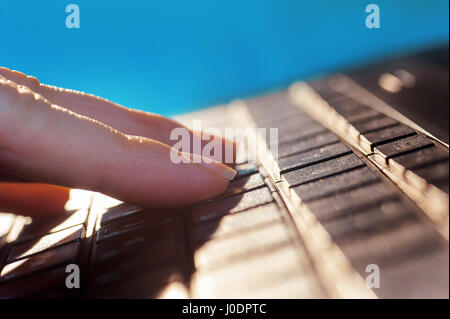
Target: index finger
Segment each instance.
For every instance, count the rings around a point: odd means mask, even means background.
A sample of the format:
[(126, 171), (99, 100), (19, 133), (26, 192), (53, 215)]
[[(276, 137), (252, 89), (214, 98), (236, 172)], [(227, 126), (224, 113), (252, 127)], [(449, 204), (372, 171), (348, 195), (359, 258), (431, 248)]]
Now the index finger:
[[(76, 113), (99, 121), (107, 125), (117, 129), (126, 134), (147, 137), (172, 146), (177, 142), (170, 139), (170, 134), (174, 129), (182, 127), (190, 134), (191, 139), (199, 139), (201, 144), (200, 153), (207, 144), (212, 143), (221, 143), (222, 151), (222, 162), (234, 166), (236, 147), (234, 142), (218, 136), (206, 137), (185, 127), (181, 124), (175, 121), (160, 115), (127, 108), (103, 98), (82, 92), (57, 87), (40, 83), (38, 79), (32, 76), (28, 76), (22, 72), (10, 70), (0, 66), (0, 75), (9, 80), (19, 85), (23, 85), (28, 87), (34, 92), (39, 94), (51, 103), (61, 106)], [(233, 154), (231, 163), (227, 163), (230, 157), (224, 157), (229, 152)], [(199, 152), (194, 149), (193, 152)], [(191, 145), (195, 144), (191, 141)]]
[(151, 139), (127, 135), (102, 123), (80, 115), (50, 103), (40, 95), (33, 92), (28, 88), (18, 85), (13, 82), (0, 78), (0, 164), (13, 172), (38, 181), (76, 188), (82, 188), (102, 192), (106, 194), (141, 206), (164, 207), (181, 206), (212, 197), (224, 191), (235, 174), (234, 170), (220, 163), (184, 163), (174, 164), (170, 157), (172, 147)]

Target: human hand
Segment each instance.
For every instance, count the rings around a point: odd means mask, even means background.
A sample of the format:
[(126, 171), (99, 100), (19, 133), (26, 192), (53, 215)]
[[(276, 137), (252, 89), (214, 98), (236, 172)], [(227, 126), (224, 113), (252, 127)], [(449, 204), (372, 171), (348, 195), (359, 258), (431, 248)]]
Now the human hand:
[[(68, 195), (68, 187), (87, 189), (104, 193), (113, 197), (144, 207), (174, 207), (186, 205), (212, 197), (224, 191), (236, 173), (232, 168), (219, 162), (207, 163), (173, 163), (170, 157), (171, 147), (176, 141), (170, 140), (170, 131), (182, 125), (162, 116), (129, 109), (92, 95), (41, 84), (36, 78), (0, 67), (0, 179), (9, 179), (9, 183), (0, 182), (0, 210), (28, 209), (27, 214), (34, 216), (53, 214)], [(223, 149), (235, 148), (234, 144), (222, 138), (210, 139), (219, 140)], [(191, 138), (200, 138), (190, 130)], [(201, 139), (202, 146), (211, 141)], [(36, 183), (22, 183), (29, 181)]]

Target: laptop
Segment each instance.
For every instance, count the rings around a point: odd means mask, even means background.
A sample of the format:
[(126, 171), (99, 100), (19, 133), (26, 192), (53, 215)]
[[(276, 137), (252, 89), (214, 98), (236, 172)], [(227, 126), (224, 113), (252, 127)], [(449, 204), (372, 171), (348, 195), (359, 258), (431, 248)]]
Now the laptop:
[[(169, 211), (136, 207), (101, 194), (83, 190), (72, 190), (64, 215), (48, 219), (34, 221), (19, 215), (0, 213), (0, 298), (449, 298), (449, 267), (448, 46), (388, 60), (375, 64), (292, 84), (289, 88), (176, 117), (184, 124), (191, 125), (193, 120), (201, 120), (203, 127), (226, 128), (250, 128), (247, 134), (258, 137), (241, 144), (237, 158), (237, 175), (226, 192), (217, 197), (191, 206)], [(277, 128), (278, 144), (272, 146), (269, 139), (255, 135), (258, 129)], [(259, 155), (256, 162), (249, 156), (256, 147)]]

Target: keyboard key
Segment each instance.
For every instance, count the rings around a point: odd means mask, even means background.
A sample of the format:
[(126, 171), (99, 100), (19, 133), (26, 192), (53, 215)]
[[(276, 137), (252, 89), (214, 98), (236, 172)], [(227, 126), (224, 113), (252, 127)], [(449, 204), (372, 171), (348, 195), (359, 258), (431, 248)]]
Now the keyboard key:
[(273, 198), (268, 188), (264, 187), (238, 195), (233, 196), (221, 199), (214, 200), (195, 206), (192, 211), (192, 218), (194, 223), (197, 223), (220, 217), (227, 214), (237, 213), (254, 207), (272, 202)]
[(330, 132), (325, 133), (321, 134), (299, 141), (294, 141), (287, 143), (279, 144), (278, 151), (278, 158), (281, 158), (307, 151), (327, 145), (334, 143), (339, 141), (338, 137)]
[(364, 121), (371, 118), (376, 117), (381, 115), (382, 114), (369, 107), (354, 114), (349, 115), (345, 118), (347, 122), (353, 124), (357, 123), (361, 121)]
[(61, 216), (53, 217), (49, 219), (33, 221), (33, 222), (25, 226), (16, 242), (17, 243), (26, 241), (38, 238), (46, 235), (50, 233), (54, 233), (64, 229), (83, 224), (86, 222), (87, 217), (88, 213), (87, 209), (82, 209), (70, 214), (65, 214)]
[(2, 270), (0, 276), (0, 281), (3, 281), (12, 279), (48, 268), (60, 264), (73, 262), (77, 256), (79, 247), (79, 243), (73, 243), (68, 245), (67, 245), (38, 254), (31, 257), (19, 260), (5, 265)]
[[(298, 125), (288, 126), (284, 126), (278, 130), (278, 143), (285, 143), (296, 140), (300, 140), (327, 131), (325, 127), (320, 124), (316, 122), (312, 122), (302, 126)], [(271, 143), (266, 143), (269, 144)]]
[(110, 222), (116, 219), (137, 213), (141, 212), (144, 210), (142, 208), (126, 203), (122, 203), (118, 205), (110, 208), (102, 215), (101, 222), (102, 225)]
[(328, 81), (328, 79), (321, 79), (323, 80), (318, 80), (313, 82), (309, 82), (308, 85), (316, 91), (316, 93), (320, 95), (322, 99), (326, 101), (330, 104), (338, 103), (339, 101), (343, 100), (348, 101), (349, 97), (345, 95), (330, 88)]
[(330, 106), (339, 114), (346, 119), (347, 122), (352, 123), (356, 123), (381, 115), (378, 111), (376, 111), (370, 107), (352, 99), (348, 97), (343, 97), (345, 98), (340, 98), (333, 101), (329, 102)]
[[(145, 278), (150, 273), (157, 273), (165, 269), (186, 267), (185, 260), (186, 255), (183, 229), (179, 217), (170, 218), (144, 223), (137, 222), (133, 224), (129, 218), (121, 220), (121, 222), (103, 226), (108, 230), (104, 236), (99, 236), (101, 240), (95, 243), (91, 260), (93, 290), (94, 294), (108, 295), (114, 291), (114, 295), (126, 297), (135, 296), (136, 291), (144, 292), (145, 279), (141, 283), (133, 281), (137, 278)], [(136, 289), (133, 293), (128, 285), (123, 291), (115, 290), (125, 281)], [(170, 274), (161, 274), (163, 282), (169, 280)], [(153, 291), (155, 286), (147, 287), (147, 291)], [(136, 214), (133, 219), (137, 218)]]
[[(319, 282), (314, 273), (305, 271), (303, 273), (292, 276), (284, 275), (282, 279), (273, 283), (273, 285), (266, 285), (258, 289), (254, 289), (242, 295), (242, 298), (252, 298), (257, 299), (264, 298), (268, 298), (281, 299), (279, 298), (290, 299), (294, 298), (303, 299), (309, 299), (313, 298), (322, 299), (327, 298)], [(232, 298), (236, 298), (234, 295)]]
[(43, 294), (41, 293), (49, 290), (54, 291), (62, 288), (66, 293), (63, 297), (77, 296), (79, 293), (79, 289), (67, 289), (65, 282), (68, 273), (65, 272), (66, 265), (40, 271), (29, 276), (22, 277), (9, 281), (0, 284), (0, 299), (25, 298), (34, 297), (32, 298), (37, 298)]
[(364, 166), (363, 162), (358, 156), (354, 154), (350, 154), (334, 159), (311, 166), (303, 168), (286, 173), (282, 175), (283, 181), (290, 187), (301, 184), (305, 183), (338, 173), (351, 169), (358, 167)]
[(93, 256), (93, 272), (94, 276), (100, 275), (106, 272), (113, 271), (116, 269), (125, 267), (131, 271), (149, 270), (150, 267), (155, 268), (178, 259), (180, 254), (179, 243), (174, 237), (152, 238), (143, 235), (133, 237), (129, 235), (123, 243), (115, 242), (115, 246), (108, 242), (100, 242)]
[(315, 164), (333, 158), (338, 157), (349, 154), (352, 152), (345, 144), (341, 143), (337, 143), (331, 145), (325, 146), (321, 148), (302, 153), (281, 159), (278, 161), (278, 165), (282, 173), (295, 168), (301, 168)]
[(281, 221), (281, 216), (279, 207), (274, 203), (256, 207), (237, 214), (227, 215), (221, 218), (219, 222), (215, 221), (202, 223), (194, 227), (194, 241), (198, 243), (214, 238), (219, 238), (257, 229), (266, 225)]
[(442, 162), (429, 166), (414, 170), (413, 171), (415, 174), (427, 181), (427, 182), (436, 186), (448, 194), (449, 176), (449, 161), (446, 162)]
[(442, 247), (433, 252), (407, 261), (407, 262), (391, 265), (386, 269), (382, 270), (382, 275), (380, 278), (380, 287), (377, 291), (377, 297), (384, 299), (448, 299), (449, 293), (449, 248)]
[(434, 146), (428, 148), (422, 149), (415, 152), (402, 155), (389, 159), (389, 166), (392, 166), (398, 169), (404, 170), (404, 168), (412, 170), (416, 168), (427, 166), (427, 165), (441, 161), (449, 159), (448, 153), (438, 147)]
[(55, 233), (49, 234), (38, 239), (23, 243), (15, 245), (12, 248), (8, 260), (9, 262), (48, 250), (52, 248), (70, 243), (70, 242), (80, 240), (83, 230), (83, 226), (79, 225)]
[(381, 232), (389, 228), (389, 226), (398, 224), (398, 222), (408, 218), (412, 218), (413, 215), (407, 206), (403, 203), (399, 201), (394, 200), (382, 203), (375, 207), (360, 212), (354, 215), (323, 223), (324, 228), (327, 230), (334, 240), (344, 237), (352, 236), (354, 237), (357, 233), (361, 236), (366, 236), (371, 231)]
[(361, 104), (361, 103), (350, 98), (346, 98), (348, 99), (341, 99), (330, 103), (330, 106), (338, 113), (344, 117), (352, 116), (353, 115), (364, 112), (371, 109), (371, 108), (365, 105)]
[(105, 225), (100, 228), (97, 233), (97, 241), (100, 241), (116, 237), (122, 235), (130, 233), (134, 233), (141, 229), (150, 228), (148, 229), (154, 228), (165, 223), (169, 223), (174, 222), (173, 218), (164, 214), (137, 214), (121, 220), (114, 223)]
[(218, 196), (220, 198), (229, 196), (234, 194), (238, 194), (247, 191), (264, 186), (265, 184), (264, 180), (260, 174), (256, 173), (249, 176), (242, 177), (234, 180), (230, 182), (229, 186), (225, 192)]
[(246, 101), (247, 106), (251, 114), (255, 121), (258, 125), (263, 122), (266, 122), (282, 114), (297, 114), (302, 112), (290, 103), (289, 98), (287, 91), (282, 91), (262, 97), (251, 99)]
[(386, 269), (389, 265), (410, 259), (418, 258), (433, 251), (442, 247), (435, 235), (426, 225), (418, 223), (417, 221), (408, 219), (393, 229), (355, 240), (349, 239), (348, 240), (336, 241), (338, 245), (351, 262), (358, 271), (363, 272), (367, 264), (377, 264), (381, 270)]
[(139, 271), (133, 271), (133, 268), (127, 267), (113, 270), (109, 272), (104, 272), (97, 275), (91, 279), (88, 293), (89, 298), (156, 298), (164, 288), (174, 282), (183, 282), (183, 273), (180, 267), (183, 264), (177, 265), (172, 263), (161, 267)]
[(371, 152), (375, 146), (388, 143), (392, 141), (414, 135), (416, 134), (414, 130), (402, 124), (400, 125), (383, 129), (381, 130), (370, 132), (366, 134), (360, 136), (360, 141), (361, 145), (366, 151)]
[(313, 121), (311, 118), (297, 108), (293, 106), (291, 108), (287, 109), (275, 114), (273, 114), (269, 117), (264, 119), (264, 118), (260, 120), (256, 123), (258, 127), (264, 127), (268, 128), (272, 127), (276, 127), (286, 121), (290, 121), (293, 118), (300, 121), (304, 122)]
[(260, 123), (258, 123), (258, 127), (271, 128), (277, 128), (281, 129), (285, 127), (298, 127), (303, 125), (307, 125), (315, 122), (312, 118), (308, 116), (294, 107), (293, 106), (294, 109), (299, 111), (295, 114), (287, 114), (290, 116), (286, 117), (286, 115), (279, 119), (274, 120), (273, 118), (269, 121), (263, 125)]
[[(303, 278), (303, 290), (307, 290), (310, 296), (315, 292), (320, 291), (319, 285), (314, 274), (311, 270), (308, 257), (305, 252), (290, 246), (284, 246), (276, 250), (242, 259), (238, 262), (227, 264), (213, 270), (200, 270), (194, 275), (193, 282), (193, 297), (198, 298), (226, 297), (249, 296), (252, 291), (259, 291), (264, 288), (279, 286), (284, 282), (300, 276)], [(266, 298), (271, 297), (276, 298), (277, 296), (266, 290), (262, 297)], [(289, 290), (291, 298), (293, 296), (299, 287)], [(295, 283), (300, 283), (295, 279)], [(286, 290), (284, 293), (289, 294)], [(276, 293), (280, 292), (275, 290)]]
[(298, 197), (299, 201), (305, 202), (322, 197), (333, 195), (333, 194), (352, 189), (378, 181), (378, 177), (367, 167), (361, 167), (356, 169), (345, 172), (338, 175), (335, 175), (304, 184), (291, 188), (291, 194)]
[(433, 146), (433, 144), (430, 140), (425, 137), (421, 135), (414, 135), (409, 137), (408, 137), (375, 147), (374, 151), (382, 156), (387, 159), (387, 158), (399, 155), (404, 153), (431, 146)]
[(227, 237), (219, 238), (207, 241), (201, 244), (196, 250), (194, 254), (194, 261), (197, 269), (209, 269), (222, 267), (230, 263), (238, 261), (240, 259), (245, 259), (255, 254), (266, 253), (280, 248), (290, 244), (290, 240), (288, 234), (288, 230), (283, 223), (274, 223), (261, 228), (251, 231)]
[(364, 211), (377, 204), (385, 200), (395, 197), (395, 194), (389, 186), (383, 183), (377, 183), (358, 188), (344, 193), (306, 203), (306, 205), (319, 221), (321, 222), (342, 217), (354, 213)]
[(356, 123), (351, 124), (361, 133), (366, 133), (371, 131), (378, 130), (393, 126), (399, 124), (399, 122), (395, 120), (390, 117), (386, 116), (382, 116), (376, 117), (366, 121), (360, 121)]

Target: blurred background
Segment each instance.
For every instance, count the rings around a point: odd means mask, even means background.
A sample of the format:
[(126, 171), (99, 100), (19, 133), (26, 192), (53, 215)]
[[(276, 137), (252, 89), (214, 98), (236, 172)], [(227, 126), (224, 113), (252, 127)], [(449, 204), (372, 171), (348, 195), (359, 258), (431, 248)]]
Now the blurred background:
[[(92, 93), (129, 107), (170, 115), (174, 115), (229, 101), (233, 99), (256, 95), (287, 86), (295, 80), (306, 79), (349, 67), (360, 65), (388, 56), (404, 53), (449, 42), (449, 0), (387, 0), (370, 1), (352, 0), (340, 1), (332, 0), (310, 1), (291, 0), (267, 1), (205, 1), (158, 0), (146, 1), (107, 1), (103, 0), (33, 1), (1, 0), (0, 5), (0, 65), (21, 71), (39, 78), (41, 82)], [(366, 16), (365, 7), (374, 2), (380, 7), (381, 29), (368, 29), (365, 25)], [(65, 25), (67, 14), (64, 9), (72, 2), (80, 7), (80, 29), (68, 29)]]

